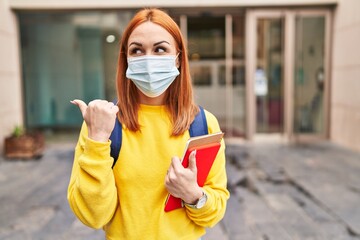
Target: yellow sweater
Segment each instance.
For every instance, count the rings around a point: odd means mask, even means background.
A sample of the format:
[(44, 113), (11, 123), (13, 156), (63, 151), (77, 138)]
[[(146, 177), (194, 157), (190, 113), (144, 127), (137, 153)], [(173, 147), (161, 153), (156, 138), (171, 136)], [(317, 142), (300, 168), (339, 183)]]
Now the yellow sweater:
[[(226, 188), (227, 179), (225, 168), (224, 141), (203, 188), (208, 196), (208, 200), (205, 206), (200, 209), (183, 208), (168, 212), (164, 211), (165, 201), (168, 193), (165, 187), (165, 175), (170, 165), (172, 156), (182, 156), (189, 134), (187, 130), (182, 136), (170, 137), (171, 123), (164, 106), (154, 106), (140, 105), (139, 120), (141, 126), (141, 132), (134, 133), (123, 127), (122, 144), (120, 154), (114, 169), (111, 168), (113, 160), (110, 154), (110, 141), (106, 143), (96, 142), (88, 138), (86, 125), (83, 123), (78, 143), (76, 147), (73, 167), (68, 190), (68, 200), (75, 215), (85, 224), (93, 228), (103, 228), (106, 234), (106, 239), (120, 239), (133, 240), (144, 239), (149, 240), (190, 239), (196, 239), (205, 234), (205, 228), (213, 226), (223, 218), (229, 193)], [(209, 133), (221, 131), (216, 118), (210, 113), (205, 111)]]

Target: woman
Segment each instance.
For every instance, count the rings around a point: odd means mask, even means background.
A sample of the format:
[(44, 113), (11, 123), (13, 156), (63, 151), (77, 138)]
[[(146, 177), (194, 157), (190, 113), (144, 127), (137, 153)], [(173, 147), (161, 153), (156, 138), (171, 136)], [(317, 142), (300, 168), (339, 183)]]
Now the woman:
[[(225, 167), (224, 142), (222, 145), (204, 186), (200, 188), (197, 183), (196, 152), (191, 153), (188, 169), (182, 166), (179, 157), (189, 136), (189, 126), (200, 109), (194, 103), (186, 49), (183, 37), (176, 23), (163, 11), (156, 9), (144, 9), (136, 14), (124, 32), (121, 41), (117, 77), (117, 91), (118, 101), (117, 105), (103, 100), (94, 100), (87, 105), (81, 100), (71, 101), (81, 109), (84, 121), (75, 153), (74, 163), (68, 190), (68, 200), (73, 211), (84, 224), (94, 228), (103, 228), (107, 239), (197, 239), (204, 235), (206, 227), (211, 227), (221, 220), (224, 214), (229, 193), (226, 188), (227, 181)], [(113, 159), (110, 155), (110, 144), (109, 137), (114, 127), (117, 116), (122, 124), (122, 144), (118, 160), (112, 170)], [(168, 193), (180, 198), (186, 203), (185, 207), (169, 212), (164, 212), (164, 206)], [(209, 133), (219, 132), (220, 128), (216, 119), (212, 114), (206, 111), (206, 117)]]

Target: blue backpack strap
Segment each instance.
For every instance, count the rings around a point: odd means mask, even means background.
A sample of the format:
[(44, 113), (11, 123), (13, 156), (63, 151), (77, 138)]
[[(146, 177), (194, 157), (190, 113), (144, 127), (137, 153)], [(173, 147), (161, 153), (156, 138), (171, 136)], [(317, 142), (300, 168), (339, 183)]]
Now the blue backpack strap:
[[(114, 161), (112, 167), (113, 168), (119, 156), (120, 151), (122, 143), (122, 125), (118, 118), (116, 118), (115, 125), (113, 130), (111, 134), (109, 139), (111, 140), (111, 149), (110, 154), (112, 158), (113, 156)], [(112, 102), (115, 104), (117, 104), (117, 99), (116, 99)]]
[(199, 112), (195, 117), (194, 121), (191, 124), (189, 129), (190, 137), (194, 137), (208, 134), (208, 127), (205, 114), (203, 107), (199, 106), (200, 111)]
[(118, 119), (119, 118), (116, 118), (115, 125), (113, 130), (111, 134), (109, 139), (111, 140), (111, 149), (110, 154), (112, 158), (113, 156), (114, 161), (112, 167), (113, 168), (118, 158), (122, 143), (122, 125)]

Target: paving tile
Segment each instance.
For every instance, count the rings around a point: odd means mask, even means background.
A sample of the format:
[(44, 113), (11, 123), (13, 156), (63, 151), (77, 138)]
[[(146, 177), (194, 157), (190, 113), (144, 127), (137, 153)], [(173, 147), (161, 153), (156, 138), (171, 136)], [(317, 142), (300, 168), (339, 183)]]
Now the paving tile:
[(276, 216), (266, 204), (261, 197), (251, 192), (242, 189), (238, 189), (239, 193), (244, 199), (244, 205), (245, 217), (246, 221), (245, 225), (249, 227), (254, 235), (259, 239), (284, 239), (282, 240), (292, 239), (288, 232), (284, 229), (282, 225), (277, 221)]
[(223, 222), (220, 223), (216, 225), (212, 228), (207, 229), (207, 232), (205, 236), (201, 238), (203, 239), (201, 240), (228, 240), (229, 238), (227, 235), (223, 226)]
[(304, 213), (302, 209), (288, 196), (284, 194), (273, 194), (265, 196), (266, 201), (276, 216), (276, 218), (280, 225), (295, 239), (303, 239), (301, 240), (310, 239), (325, 239), (325, 238), (321, 231), (318, 231), (316, 223)]

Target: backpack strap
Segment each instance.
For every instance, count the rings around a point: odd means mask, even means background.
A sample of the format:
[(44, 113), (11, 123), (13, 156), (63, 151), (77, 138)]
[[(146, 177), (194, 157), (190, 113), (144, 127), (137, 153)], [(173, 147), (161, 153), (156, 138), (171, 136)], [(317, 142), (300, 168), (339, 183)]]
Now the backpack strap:
[(199, 112), (195, 117), (195, 118), (191, 124), (189, 129), (190, 137), (194, 137), (208, 134), (208, 127), (206, 119), (205, 112), (203, 107), (199, 106), (200, 111)]
[[(119, 120), (120, 119), (116, 118), (115, 125), (109, 139), (111, 140), (111, 149), (110, 154), (112, 158), (113, 156), (114, 161), (112, 167), (112, 169), (115, 165), (118, 158), (122, 143), (122, 125)], [(204, 109), (200, 106), (199, 107), (200, 111), (199, 112), (195, 117), (194, 121), (191, 124), (189, 130), (190, 136), (193, 137), (204, 135), (208, 134), (208, 127), (207, 123)]]
[(116, 118), (115, 125), (113, 130), (111, 134), (109, 139), (111, 140), (111, 148), (110, 155), (113, 157), (114, 161), (112, 167), (113, 168), (118, 158), (122, 143), (122, 125), (119, 120), (120, 119)]

